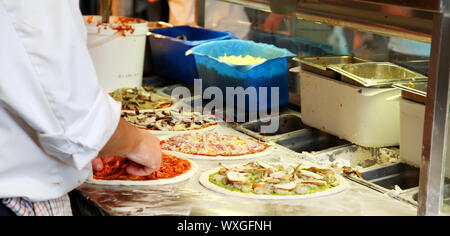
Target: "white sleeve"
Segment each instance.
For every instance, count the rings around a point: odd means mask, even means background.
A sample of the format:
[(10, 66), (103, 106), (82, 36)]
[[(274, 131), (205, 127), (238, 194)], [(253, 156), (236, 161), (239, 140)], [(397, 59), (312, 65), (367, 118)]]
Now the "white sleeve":
[(78, 0), (39, 0), (35, 1), (25, 0), (0, 0), (0, 68), (0, 101), (14, 114), (36, 131), (35, 136), (36, 141), (51, 158), (57, 158), (80, 169), (84, 168), (98, 153), (114, 133), (120, 118), (120, 104), (116, 102), (99, 87), (97, 76), (86, 45), (86, 31), (78, 5)]

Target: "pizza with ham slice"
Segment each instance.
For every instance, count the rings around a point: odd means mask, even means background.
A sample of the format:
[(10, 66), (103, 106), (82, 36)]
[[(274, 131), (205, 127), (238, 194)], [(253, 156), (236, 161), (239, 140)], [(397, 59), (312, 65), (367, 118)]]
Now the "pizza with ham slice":
[(161, 141), (161, 147), (165, 152), (182, 156), (187, 158), (200, 159), (223, 160), (252, 158), (267, 155), (272, 151), (272, 146), (252, 138), (219, 133), (215, 132), (206, 132), (204, 133), (191, 133), (174, 136)]
[(88, 182), (93, 184), (114, 185), (161, 185), (181, 182), (192, 177), (199, 168), (192, 162), (188, 160), (163, 153), (161, 168), (157, 171), (147, 176), (136, 176), (129, 174), (126, 170), (133, 162), (128, 159), (118, 157), (101, 159), (104, 167), (102, 171), (96, 171), (94, 170)]

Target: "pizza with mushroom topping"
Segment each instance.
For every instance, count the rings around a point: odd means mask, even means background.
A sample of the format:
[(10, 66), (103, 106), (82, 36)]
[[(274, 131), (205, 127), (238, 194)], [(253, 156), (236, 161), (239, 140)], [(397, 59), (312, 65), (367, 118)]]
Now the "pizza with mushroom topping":
[(122, 103), (122, 110), (130, 110), (134, 111), (139, 110), (152, 110), (169, 108), (173, 106), (175, 102), (170, 99), (162, 97), (156, 94), (155, 88), (147, 87), (142, 88), (144, 89), (134, 88), (126, 88), (118, 89), (110, 93), (111, 97), (115, 100)]
[(158, 111), (151, 111), (141, 112), (137, 111), (131, 112), (123, 112), (122, 117), (127, 121), (138, 128), (148, 130), (155, 134), (161, 133), (164, 134), (169, 134), (173, 132), (195, 131), (206, 130), (211, 130), (217, 127), (218, 124), (214, 116), (206, 116), (199, 113), (183, 112), (180, 113), (175, 111), (165, 110), (160, 110)]
[(312, 166), (304, 166), (301, 164), (296, 164), (266, 163), (261, 161), (257, 161), (237, 166), (226, 166), (220, 163), (218, 168), (206, 172), (201, 175), (200, 180), (201, 184), (210, 189), (223, 193), (241, 197), (259, 199), (295, 199), (316, 196), (321, 196), (338, 192), (343, 190), (345, 186), (343, 178), (331, 169), (323, 169)]

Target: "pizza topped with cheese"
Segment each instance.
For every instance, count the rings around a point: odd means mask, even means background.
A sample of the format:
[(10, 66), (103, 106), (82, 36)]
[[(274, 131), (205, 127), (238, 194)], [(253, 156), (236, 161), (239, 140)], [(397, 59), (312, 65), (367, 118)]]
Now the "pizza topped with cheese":
[(137, 111), (131, 112), (123, 112), (122, 117), (123, 118), (130, 123), (139, 128), (154, 131), (187, 131), (204, 129), (210, 127), (217, 126), (218, 124), (214, 116), (206, 116), (199, 113), (182, 112), (180, 113), (175, 111), (165, 110), (160, 110), (158, 111), (153, 111), (141, 112)]
[(163, 109), (172, 107), (175, 103), (170, 99), (164, 98), (156, 94), (155, 90), (153, 88), (145, 87), (145, 89), (131, 88), (126, 88), (118, 89), (111, 93), (110, 94), (114, 100), (122, 103), (122, 110), (148, 110)]
[(252, 138), (242, 137), (226, 134), (220, 134), (216, 132), (208, 132), (204, 133), (192, 133), (175, 136), (162, 141), (160, 147), (164, 150), (188, 154), (212, 157), (217, 157), (219, 156), (224, 157), (243, 156), (261, 153), (272, 147), (269, 145), (261, 142)]
[(147, 176), (136, 176), (129, 174), (125, 169), (133, 163), (129, 159), (117, 157), (110, 160), (103, 158), (102, 161), (105, 168), (101, 171), (93, 171), (93, 180), (109, 180), (132, 181), (144, 181), (164, 179), (168, 179), (176, 177), (181, 175), (187, 172), (191, 169), (191, 162), (188, 160), (180, 158), (167, 154), (163, 154), (161, 167), (158, 171), (151, 174)]

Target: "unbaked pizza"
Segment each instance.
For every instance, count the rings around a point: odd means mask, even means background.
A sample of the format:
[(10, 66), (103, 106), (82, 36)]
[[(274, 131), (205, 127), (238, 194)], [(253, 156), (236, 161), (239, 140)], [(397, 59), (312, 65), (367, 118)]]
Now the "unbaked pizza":
[(244, 165), (234, 166), (226, 166), (220, 163), (218, 168), (206, 172), (201, 175), (200, 180), (201, 184), (210, 189), (221, 193), (228, 194), (240, 197), (258, 199), (295, 199), (326, 195), (342, 191), (345, 187), (343, 178), (335, 173), (332, 169), (323, 169), (311, 166), (304, 166), (301, 164), (291, 165), (293, 164), (267, 163), (259, 161), (260, 162), (251, 162)]
[(249, 137), (243, 137), (226, 134), (222, 134), (215, 132), (206, 132), (202, 133), (191, 133), (174, 136), (161, 141), (161, 148), (169, 153), (175, 153), (184, 157), (198, 159), (212, 159), (216, 160), (221, 159), (241, 159), (258, 157), (269, 154), (272, 149), (272, 146)]
[(175, 111), (165, 110), (161, 110), (157, 111), (153, 111), (139, 112), (140, 111), (124, 112), (122, 114), (122, 118), (123, 118), (130, 123), (139, 128), (151, 131), (155, 134), (161, 133), (164, 134), (169, 134), (173, 132), (198, 131), (203, 130), (211, 130), (217, 127), (218, 124), (214, 116), (206, 116), (199, 113), (182, 112), (180, 113)]
[(175, 103), (170, 99), (164, 98), (156, 94), (156, 92), (153, 88), (149, 87), (144, 87), (143, 89), (135, 88), (126, 88), (118, 89), (111, 93), (110, 94), (114, 100), (122, 103), (122, 110), (148, 110), (163, 109), (172, 107)]
[(183, 181), (192, 177), (199, 168), (192, 162), (188, 160), (163, 153), (161, 168), (157, 171), (147, 176), (136, 176), (129, 174), (126, 170), (133, 162), (128, 159), (118, 157), (101, 159), (105, 168), (101, 171), (93, 171), (91, 178), (88, 182), (96, 184), (111, 185), (158, 185), (169, 184)]

